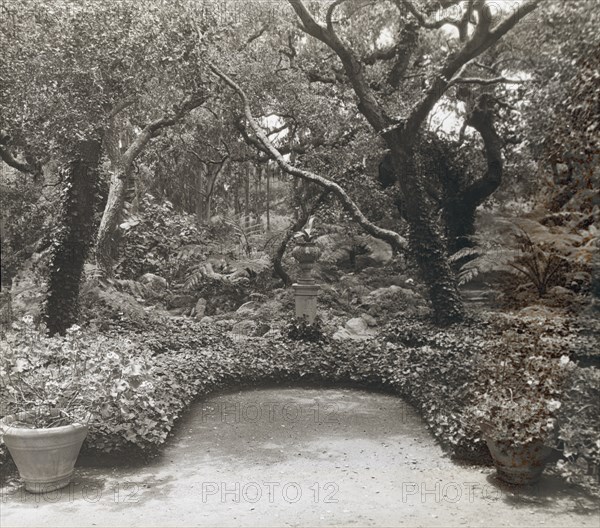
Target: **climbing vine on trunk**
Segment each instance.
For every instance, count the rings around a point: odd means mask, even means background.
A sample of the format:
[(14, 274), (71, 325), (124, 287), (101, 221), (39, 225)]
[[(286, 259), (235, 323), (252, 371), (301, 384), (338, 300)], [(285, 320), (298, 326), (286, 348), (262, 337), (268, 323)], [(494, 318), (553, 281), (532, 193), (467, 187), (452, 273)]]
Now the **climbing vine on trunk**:
[(44, 310), (44, 318), (50, 334), (62, 334), (78, 320), (78, 303), (80, 284), (86, 258), (93, 240), (98, 168), (101, 151), (101, 143), (95, 139), (77, 143), (71, 160), (62, 171), (63, 184), (62, 199), (62, 211), (53, 243), (47, 294)]

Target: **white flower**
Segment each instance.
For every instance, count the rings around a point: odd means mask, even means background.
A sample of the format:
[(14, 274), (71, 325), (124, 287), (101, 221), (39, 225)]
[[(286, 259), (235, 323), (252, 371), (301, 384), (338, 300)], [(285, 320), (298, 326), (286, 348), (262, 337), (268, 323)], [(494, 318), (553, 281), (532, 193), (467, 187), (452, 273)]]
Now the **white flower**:
[(565, 365), (569, 364), (570, 360), (568, 356), (566, 355), (562, 355), (560, 359), (560, 364), (561, 366), (565, 366)]
[(28, 362), (24, 359), (19, 358), (15, 363), (15, 364), (12, 369), (13, 372), (20, 373), (24, 371), (25, 371), (28, 366)]
[(547, 405), (548, 409), (552, 412), (558, 410), (561, 406), (561, 402), (557, 400), (550, 400)]
[(114, 352), (111, 351), (106, 354), (106, 359), (110, 361), (119, 361), (120, 357)]

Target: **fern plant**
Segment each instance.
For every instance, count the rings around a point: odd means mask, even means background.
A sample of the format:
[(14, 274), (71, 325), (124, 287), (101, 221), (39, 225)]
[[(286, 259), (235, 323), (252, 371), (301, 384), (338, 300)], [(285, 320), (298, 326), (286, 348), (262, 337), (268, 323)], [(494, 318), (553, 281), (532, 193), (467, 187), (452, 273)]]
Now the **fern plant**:
[(228, 263), (228, 269), (229, 273), (219, 273), (215, 272), (210, 262), (203, 262), (191, 267), (185, 280), (184, 285), (184, 289), (189, 290), (197, 290), (204, 282), (217, 280), (225, 282), (230, 282), (234, 283), (257, 275), (270, 268), (271, 262), (268, 256), (263, 254), (257, 257), (248, 257), (230, 261)]
[(224, 223), (231, 228), (234, 234), (238, 239), (243, 252), (246, 256), (251, 257), (253, 250), (253, 242), (262, 236), (264, 230), (262, 222), (248, 223), (247, 224), (245, 215), (242, 213), (226, 219), (225, 218)]
[(596, 247), (599, 232), (593, 225), (585, 229), (577, 229), (573, 222), (558, 226), (547, 226), (533, 219), (522, 219), (511, 221), (502, 218), (497, 220), (495, 228), (478, 237), (476, 246), (462, 249), (450, 257), (452, 262), (458, 262), (468, 257), (472, 259), (461, 266), (458, 275), (459, 284), (463, 285), (473, 280), (481, 274), (496, 271), (501, 271), (516, 274), (535, 287), (539, 297), (543, 297), (551, 285), (561, 282), (561, 278), (571, 269), (589, 266)]
[(373, 253), (373, 240), (367, 235), (355, 233), (342, 226), (332, 226), (328, 228), (328, 234), (319, 238), (319, 242), (323, 250), (323, 254), (320, 260), (327, 263), (339, 263), (345, 261), (349, 263), (351, 269), (357, 270), (357, 257), (360, 255), (369, 255)]

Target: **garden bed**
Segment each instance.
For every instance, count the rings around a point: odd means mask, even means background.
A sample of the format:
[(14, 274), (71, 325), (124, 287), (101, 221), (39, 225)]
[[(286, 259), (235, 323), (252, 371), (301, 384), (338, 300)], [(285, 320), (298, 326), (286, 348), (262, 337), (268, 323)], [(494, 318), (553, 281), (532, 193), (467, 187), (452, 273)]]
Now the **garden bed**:
[[(132, 455), (153, 456), (169, 437), (175, 424), (192, 402), (215, 391), (233, 387), (283, 383), (356, 386), (393, 392), (415, 406), (442, 447), (454, 457), (478, 463), (490, 463), (489, 453), (478, 431), (464, 424), (463, 410), (472, 403), (477, 386), (488, 382), (479, 377), (479, 360), (487, 345), (495, 335), (489, 324), (482, 321), (467, 323), (449, 330), (441, 330), (417, 319), (405, 320), (401, 326), (387, 325), (378, 338), (362, 342), (339, 342), (324, 338), (311, 341), (293, 340), (279, 334), (264, 338), (233, 339), (213, 327), (184, 319), (169, 319), (159, 326), (109, 330), (108, 337), (117, 343), (127, 339), (141, 343), (133, 347), (145, 367), (144, 381), (135, 388), (130, 387), (119, 401), (109, 401), (93, 422), (85, 446), (86, 452), (126, 452)], [(576, 428), (579, 442), (582, 446), (590, 435)], [(577, 397), (581, 406), (581, 396), (589, 398), (592, 393), (579, 390)], [(584, 453), (588, 458), (598, 457), (598, 451)], [(85, 340), (94, 341), (94, 333), (85, 333)], [(572, 454), (577, 454), (577, 445), (568, 447)], [(586, 425), (593, 432), (596, 422)], [(586, 382), (599, 384), (597, 377)]]

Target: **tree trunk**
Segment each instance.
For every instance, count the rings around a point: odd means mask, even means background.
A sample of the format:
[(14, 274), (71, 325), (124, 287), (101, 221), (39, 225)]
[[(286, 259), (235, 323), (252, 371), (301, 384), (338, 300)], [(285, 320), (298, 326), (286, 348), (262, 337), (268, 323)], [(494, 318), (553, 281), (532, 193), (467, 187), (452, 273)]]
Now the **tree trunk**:
[(472, 246), (471, 238), (475, 232), (475, 214), (477, 207), (483, 203), (501, 184), (503, 172), (502, 141), (495, 129), (490, 97), (484, 95), (478, 100), (476, 108), (472, 110), (466, 123), (477, 130), (483, 139), (487, 166), (487, 171), (482, 177), (464, 188), (459, 189), (457, 193), (447, 193), (448, 200), (444, 205), (444, 217), (446, 224), (448, 244), (450, 255), (463, 248)]
[(117, 170), (112, 173), (108, 197), (96, 241), (96, 262), (99, 270), (104, 276), (111, 277), (113, 274), (112, 268), (113, 264), (113, 253), (114, 249), (113, 242), (125, 203), (127, 188), (127, 181), (128, 173)]
[(113, 275), (112, 265), (113, 261), (111, 250), (111, 242), (117, 230), (124, 205), (129, 182), (134, 162), (152, 138), (156, 137), (162, 129), (175, 125), (183, 116), (199, 106), (204, 102), (203, 98), (189, 96), (176, 110), (175, 114), (170, 116), (166, 115), (146, 125), (130, 144), (113, 171), (107, 202), (101, 222), (96, 242), (96, 260), (99, 272), (103, 275), (109, 277)]
[(196, 173), (196, 187), (195, 192), (196, 202), (195, 207), (196, 225), (201, 226), (204, 218), (203, 209), (203, 180), (202, 171), (200, 167)]
[(240, 183), (239, 172), (236, 176), (235, 184), (234, 189), (234, 213), (236, 216), (240, 214), (241, 210), (239, 191)]
[(47, 296), (44, 311), (44, 317), (50, 335), (61, 334), (78, 321), (78, 307), (79, 291), (85, 260), (93, 239), (95, 203), (98, 168), (101, 151), (101, 144), (98, 140), (81, 141), (76, 147), (72, 161), (63, 170), (65, 187), (59, 231), (54, 243), (50, 267)]
[(250, 169), (249, 165), (245, 165), (245, 217), (244, 224), (246, 229), (248, 229), (250, 224), (250, 202), (249, 204), (250, 198)]
[(205, 195), (204, 206), (204, 221), (209, 224), (212, 214), (212, 204), (216, 183), (222, 173), (228, 164), (228, 159), (226, 156), (222, 162), (215, 167), (207, 167), (207, 174), (209, 179)]
[(170, 121), (162, 118), (146, 126), (127, 149), (112, 172), (108, 198), (101, 221), (96, 241), (96, 261), (100, 274), (106, 277), (113, 277), (113, 253), (116, 249), (114, 242), (118, 227), (124, 207), (134, 162), (150, 140), (160, 129), (170, 125)]
[(420, 270), (424, 281), (428, 288), (435, 322), (442, 325), (460, 321), (465, 314), (455, 275), (450, 265), (444, 241), (436, 225), (424, 186), (424, 180), (428, 175), (422, 173), (422, 164), (418, 150), (411, 142), (399, 136), (395, 144), (389, 145), (396, 173), (402, 175), (399, 182), (404, 199), (406, 219), (409, 225), (409, 245)]
[(270, 181), (271, 169), (267, 166), (266, 173), (266, 229), (269, 233), (271, 228), (270, 223)]

